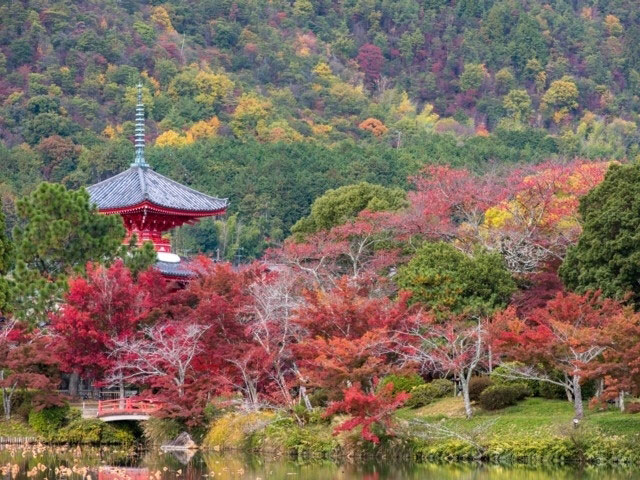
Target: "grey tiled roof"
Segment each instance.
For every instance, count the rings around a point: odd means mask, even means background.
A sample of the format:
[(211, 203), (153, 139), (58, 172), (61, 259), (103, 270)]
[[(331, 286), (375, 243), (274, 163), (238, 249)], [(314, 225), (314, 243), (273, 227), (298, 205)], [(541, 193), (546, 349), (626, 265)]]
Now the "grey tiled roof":
[(195, 273), (191, 270), (189, 266), (189, 261), (183, 261), (176, 263), (160, 261), (156, 261), (155, 267), (163, 274), (172, 276), (179, 277), (189, 278), (195, 276)]
[(199, 212), (204, 211), (212, 211), (224, 209), (228, 203), (227, 199), (216, 198), (197, 191), (172, 180), (158, 173), (147, 167), (132, 166), (128, 170), (87, 188), (92, 201), (100, 210), (130, 207), (148, 201), (159, 206), (174, 209)]

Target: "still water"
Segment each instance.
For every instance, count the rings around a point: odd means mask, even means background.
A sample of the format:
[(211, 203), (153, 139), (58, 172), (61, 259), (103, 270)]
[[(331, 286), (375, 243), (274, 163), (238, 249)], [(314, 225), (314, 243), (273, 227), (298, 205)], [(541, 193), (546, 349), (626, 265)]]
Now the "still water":
[(110, 448), (95, 449), (89, 448), (78, 449), (66, 447), (54, 448), (33, 446), (28, 448), (18, 447), (6, 447), (0, 450), (0, 479), (26, 479), (140, 480), (177, 480), (181, 479), (248, 480), (415, 480), (567, 480), (590, 479), (607, 480), (640, 479), (640, 470), (580, 468), (536, 468), (487, 466), (468, 464), (437, 465), (433, 464), (388, 464), (371, 462), (359, 465), (326, 462), (306, 463), (283, 459), (277, 459), (226, 453), (197, 453), (191, 456), (153, 451), (140, 452)]

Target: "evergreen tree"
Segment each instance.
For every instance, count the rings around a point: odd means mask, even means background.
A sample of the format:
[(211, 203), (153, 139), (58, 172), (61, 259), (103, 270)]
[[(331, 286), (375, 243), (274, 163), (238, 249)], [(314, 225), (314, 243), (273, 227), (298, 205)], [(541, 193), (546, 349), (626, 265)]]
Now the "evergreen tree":
[(631, 291), (637, 305), (640, 300), (640, 288), (638, 282), (640, 278), (640, 164), (612, 165), (602, 183), (581, 199), (579, 210), (583, 225), (583, 231), (577, 244), (570, 248), (563, 264), (560, 269), (560, 274), (567, 287), (580, 291), (600, 289), (606, 296), (621, 297)]
[(411, 301), (421, 303), (431, 308), (439, 316), (449, 313), (488, 313), (506, 305), (516, 288), (515, 283), (505, 266), (503, 258), (498, 254), (479, 251), (472, 257), (462, 252), (452, 245), (442, 242), (433, 243), (429, 242), (422, 246), (408, 264), (399, 269), (395, 280), (400, 287), (412, 293)]
[(83, 271), (88, 261), (107, 262), (114, 258), (120, 250), (125, 231), (121, 219), (117, 216), (99, 215), (95, 207), (91, 204), (86, 190), (71, 191), (60, 185), (43, 183), (33, 192), (16, 203), (21, 224), (13, 231), (16, 256), (16, 267), (13, 273), (12, 301), (16, 316), (33, 324), (46, 322), (48, 313), (54, 309), (66, 287), (66, 276), (73, 272)]
[(407, 205), (405, 192), (400, 189), (371, 184), (366, 181), (355, 185), (349, 185), (327, 191), (313, 202), (310, 215), (299, 220), (292, 228), (292, 233), (301, 234), (313, 233), (322, 230), (327, 230), (335, 226), (342, 224), (355, 217), (363, 210), (378, 211), (397, 210)]
[(9, 299), (9, 283), (5, 276), (10, 269), (12, 257), (12, 244), (6, 232), (5, 216), (2, 207), (2, 202), (0, 199), (0, 314), (7, 310)]

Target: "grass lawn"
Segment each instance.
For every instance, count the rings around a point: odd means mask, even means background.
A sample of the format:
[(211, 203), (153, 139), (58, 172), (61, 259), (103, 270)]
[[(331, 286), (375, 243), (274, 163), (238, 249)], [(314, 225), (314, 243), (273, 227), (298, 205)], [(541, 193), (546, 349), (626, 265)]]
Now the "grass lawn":
[[(484, 411), (479, 408), (474, 408), (474, 417), (469, 420), (465, 419), (462, 398), (444, 398), (417, 410), (403, 409), (397, 413), (399, 419), (407, 420), (418, 419), (441, 426), (459, 433), (488, 440), (508, 437), (511, 439), (546, 436), (564, 436), (572, 433), (573, 406), (567, 401), (538, 398), (528, 398), (514, 406), (493, 412)], [(640, 437), (640, 414), (636, 415), (625, 414), (613, 409), (605, 411), (591, 410), (585, 407), (585, 417), (582, 423), (583, 430), (601, 433), (608, 436), (616, 435), (621, 436)]]

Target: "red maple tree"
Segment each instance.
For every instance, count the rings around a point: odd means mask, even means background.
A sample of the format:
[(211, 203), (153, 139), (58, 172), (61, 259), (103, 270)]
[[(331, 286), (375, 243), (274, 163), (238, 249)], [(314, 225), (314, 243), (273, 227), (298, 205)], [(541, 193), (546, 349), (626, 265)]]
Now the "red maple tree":
[(157, 316), (159, 306), (165, 297), (165, 281), (155, 269), (140, 273), (135, 280), (131, 273), (119, 259), (108, 267), (88, 263), (86, 277), (77, 276), (70, 279), (65, 301), (58, 312), (51, 316), (51, 326), (53, 333), (62, 341), (58, 350), (64, 371), (74, 371), (99, 379), (114, 360), (111, 354), (114, 342), (133, 335), (141, 323), (149, 321)]
[[(498, 352), (523, 363), (528, 366), (515, 369), (510, 375), (516, 378), (534, 379), (559, 385), (565, 388), (569, 398), (573, 401), (575, 418), (580, 420), (583, 416), (583, 402), (581, 385), (591, 374), (591, 370), (603, 353), (612, 346), (612, 334), (624, 323), (623, 308), (620, 303), (610, 299), (604, 299), (596, 291), (583, 294), (561, 292), (544, 307), (533, 311), (526, 320), (517, 316), (515, 308), (511, 307), (495, 316), (494, 328), (501, 331), (494, 343)], [(561, 372), (562, 379), (552, 375), (553, 370)]]
[(344, 396), (343, 400), (331, 403), (323, 416), (327, 417), (339, 412), (349, 413), (353, 417), (334, 428), (334, 435), (344, 431), (350, 431), (359, 426), (362, 427), (361, 434), (363, 438), (376, 444), (380, 443), (380, 438), (371, 430), (375, 425), (387, 434), (393, 434), (393, 412), (405, 403), (411, 395), (403, 392), (393, 395), (393, 383), (388, 383), (375, 393), (366, 393), (362, 391), (359, 385), (344, 390)]

